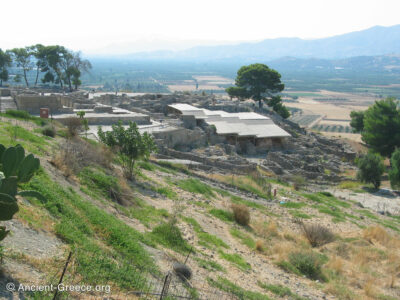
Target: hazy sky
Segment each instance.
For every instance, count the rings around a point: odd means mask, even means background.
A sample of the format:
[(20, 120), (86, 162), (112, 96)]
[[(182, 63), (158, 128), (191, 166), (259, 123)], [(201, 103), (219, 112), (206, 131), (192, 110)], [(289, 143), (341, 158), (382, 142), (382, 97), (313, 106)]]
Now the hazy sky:
[(0, 5), (1, 15), (0, 48), (6, 49), (38, 43), (47, 44), (61, 44), (75, 50), (82, 50), (86, 52), (101, 52), (112, 51), (119, 52), (179, 48), (196, 44), (213, 44), (220, 42), (259, 40), (268, 38), (285, 37), (317, 38), (330, 36), (363, 29), (377, 25), (389, 26), (400, 23), (400, 0), (394, 0), (272, 0), (199, 0), (195, 1), (185, 0), (105, 0), (3, 0)]

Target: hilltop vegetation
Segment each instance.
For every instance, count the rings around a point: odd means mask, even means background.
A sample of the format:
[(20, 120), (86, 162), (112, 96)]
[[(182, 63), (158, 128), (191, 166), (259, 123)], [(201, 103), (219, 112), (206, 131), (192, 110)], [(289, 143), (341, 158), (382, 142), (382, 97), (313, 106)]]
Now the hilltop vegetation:
[[(151, 157), (134, 164), (135, 181), (125, 178), (120, 159), (107, 147), (79, 136), (67, 138), (67, 129), (58, 124), (53, 124), (56, 134), (54, 138), (42, 135), (42, 120), (32, 117), (7, 113), (2, 115), (0, 122), (0, 143), (7, 146), (19, 144), (40, 158), (42, 167), (29, 183), (22, 184), (23, 189), (39, 191), (48, 200), (44, 203), (30, 197), (18, 198), (20, 209), (12, 223), (6, 223), (13, 229), (2, 245), (2, 275), (16, 282), (55, 282), (59, 279), (53, 275), (62, 270), (69, 251), (73, 251), (73, 260), (65, 278), (65, 283), (106, 284), (111, 285), (111, 296), (128, 297), (127, 291), (142, 291), (148, 289), (150, 278), (161, 277), (171, 270), (175, 262), (183, 263), (190, 252), (187, 265), (192, 271), (193, 300), (197, 295), (207, 299), (204, 289), (226, 292), (238, 299), (375, 299), (397, 299), (400, 294), (399, 276), (400, 272), (400, 218), (398, 212), (390, 210), (379, 213), (351, 199), (358, 196), (367, 195), (369, 190), (356, 181), (345, 182), (338, 186), (318, 190), (305, 184), (294, 186), (261, 171), (248, 174), (208, 173), (181, 165), (162, 162)], [(44, 299), (53, 295), (47, 292), (27, 293), (28, 298)], [(22, 245), (21, 236), (32, 235), (31, 245)], [(77, 298), (79, 294), (71, 293), (66, 298)], [(37, 246), (44, 254), (35, 254)], [(277, 196), (273, 197), (273, 189), (277, 189)]]

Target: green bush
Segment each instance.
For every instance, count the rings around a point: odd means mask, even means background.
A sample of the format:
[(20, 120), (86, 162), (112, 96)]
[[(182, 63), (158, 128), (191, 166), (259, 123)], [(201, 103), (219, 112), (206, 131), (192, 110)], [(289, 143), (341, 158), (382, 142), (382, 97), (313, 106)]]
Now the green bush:
[(152, 238), (166, 247), (182, 253), (186, 253), (190, 251), (190, 245), (184, 240), (180, 231), (178, 227), (171, 223), (164, 223), (155, 227), (151, 233)]
[(391, 186), (393, 189), (398, 188), (400, 188), (400, 150), (398, 147), (393, 153), (391, 157), (391, 169), (389, 172), (389, 177)]
[(316, 280), (321, 280), (325, 281), (325, 277), (322, 273), (322, 269), (321, 269), (323, 262), (323, 258), (313, 252), (292, 252), (289, 256), (289, 260), (290, 264), (296, 268), (300, 273), (311, 279)]
[(31, 121), (35, 123), (40, 126), (43, 126), (47, 124), (48, 123), (47, 119), (45, 119), (33, 116), (28, 113), (28, 112), (20, 110), (6, 110), (5, 114), (3, 114), (7, 117), (8, 117), (21, 120)]
[(357, 174), (357, 178), (362, 182), (368, 183), (372, 183), (376, 189), (380, 187), (381, 181), (381, 177), (384, 172), (385, 168), (383, 163), (382, 158), (379, 154), (370, 153), (358, 159), (357, 163), (359, 170)]
[(45, 126), (42, 130), (42, 134), (46, 136), (53, 137), (56, 135), (56, 131), (54, 127), (52, 126)]
[(34, 117), (28, 113), (28, 112), (20, 110), (6, 110), (6, 115), (16, 118), (21, 119), (30, 120)]

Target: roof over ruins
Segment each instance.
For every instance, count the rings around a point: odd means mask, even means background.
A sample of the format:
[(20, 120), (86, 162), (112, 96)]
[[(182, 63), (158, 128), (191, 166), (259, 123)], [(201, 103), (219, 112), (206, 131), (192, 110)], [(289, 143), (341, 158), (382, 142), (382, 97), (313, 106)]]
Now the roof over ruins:
[(288, 137), (291, 135), (275, 124), (270, 118), (253, 112), (247, 112), (231, 113), (219, 110), (215, 111), (199, 108), (188, 104), (176, 103), (168, 106), (178, 111), (183, 115), (188, 116), (192, 116), (196, 119), (203, 119), (207, 124), (215, 126), (217, 134), (224, 135), (236, 135), (240, 137), (271, 138), (274, 137)]

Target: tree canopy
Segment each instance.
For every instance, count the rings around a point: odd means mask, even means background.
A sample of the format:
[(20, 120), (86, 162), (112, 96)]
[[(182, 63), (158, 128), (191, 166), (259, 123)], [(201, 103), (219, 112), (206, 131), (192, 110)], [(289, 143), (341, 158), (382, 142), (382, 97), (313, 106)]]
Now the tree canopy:
[[(70, 91), (77, 89), (81, 83), (80, 77), (84, 72), (88, 72), (92, 68), (91, 63), (87, 60), (82, 58), (80, 52), (74, 52), (60, 45), (45, 46), (38, 43), (37, 45), (20, 48), (15, 48), (4, 52), (0, 50), (0, 80), (4, 81), (8, 81), (8, 68), (14, 65), (16, 71), (15, 78), (24, 78), (26, 86), (29, 87), (29, 82), (28, 73), (35, 68), (36, 70), (34, 86), (37, 85), (41, 73), (43, 73), (41, 80), (44, 83), (50, 83), (59, 84), (62, 89), (66, 85)], [(21, 75), (19, 70), (22, 70)]]
[(363, 120), (364, 128), (362, 132), (362, 140), (367, 144), (375, 151), (379, 153), (383, 156), (389, 157), (394, 151), (396, 147), (400, 147), (400, 112), (398, 106), (398, 102), (393, 98), (388, 98), (383, 100), (377, 101), (365, 111)]
[(288, 110), (284, 106), (281, 101), (281, 98), (276, 94), (284, 90), (284, 85), (281, 81), (281, 75), (275, 70), (270, 68), (264, 64), (257, 63), (246, 66), (243, 66), (238, 70), (235, 82), (236, 86), (227, 88), (226, 91), (231, 98), (237, 98), (241, 100), (248, 98), (258, 101), (260, 109), (265, 100), (268, 104), (272, 109), (286, 119), (290, 115)]
[(8, 81), (9, 76), (8, 69), (10, 66), (11, 68), (11, 62), (12, 62), (10, 54), (6, 51), (3, 51), (0, 47), (0, 85), (1, 87), (4, 80), (4, 82)]
[(120, 121), (117, 125), (112, 125), (112, 131), (103, 132), (101, 127), (98, 128), (98, 136), (103, 143), (113, 148), (118, 154), (122, 162), (125, 174), (127, 178), (132, 179), (134, 178), (134, 166), (137, 159), (146, 158), (157, 149), (152, 136), (145, 132), (146, 133), (141, 134), (138, 129), (136, 123), (130, 122), (126, 130)]
[(372, 183), (376, 189), (380, 187), (381, 181), (381, 177), (385, 169), (382, 158), (379, 154), (375, 154), (370, 152), (363, 157), (359, 158), (357, 163), (359, 169), (357, 174), (357, 178), (362, 182), (368, 183)]
[(364, 127), (364, 112), (362, 111), (352, 111), (350, 114), (351, 120), (350, 125), (353, 129), (353, 132), (357, 132), (358, 133), (363, 131)]
[(394, 190), (395, 188), (399, 189), (400, 187), (400, 148), (397, 148), (393, 153), (390, 160), (391, 164), (391, 169), (389, 172), (389, 178), (391, 186)]

